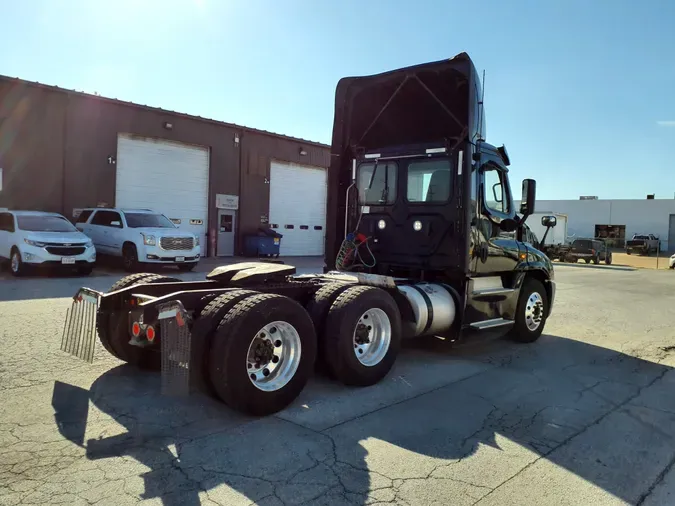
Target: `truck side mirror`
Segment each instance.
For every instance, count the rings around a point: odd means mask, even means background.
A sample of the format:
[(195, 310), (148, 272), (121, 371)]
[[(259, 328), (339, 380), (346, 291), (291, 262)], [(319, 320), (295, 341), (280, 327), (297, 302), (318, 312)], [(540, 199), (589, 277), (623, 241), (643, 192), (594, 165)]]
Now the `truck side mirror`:
[(520, 213), (526, 216), (534, 213), (535, 208), (536, 190), (536, 181), (532, 179), (524, 179), (522, 185), (522, 194), (520, 208)]
[(544, 216), (541, 218), (541, 222), (542, 226), (547, 227), (555, 227), (557, 224), (557, 218), (554, 216)]

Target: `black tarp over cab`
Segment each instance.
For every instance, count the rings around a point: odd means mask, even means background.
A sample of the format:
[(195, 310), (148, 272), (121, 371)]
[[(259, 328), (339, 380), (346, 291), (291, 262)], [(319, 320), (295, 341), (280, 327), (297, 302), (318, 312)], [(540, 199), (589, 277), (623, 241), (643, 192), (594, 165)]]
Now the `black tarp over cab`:
[(466, 53), (461, 53), (453, 58), (399, 69), (371, 76), (342, 78), (337, 85), (328, 187), (326, 246), (327, 267), (334, 268), (333, 261), (344, 237), (345, 193), (352, 176), (352, 159), (365, 152), (393, 146), (424, 144), (431, 144), (452, 146), (464, 140), (477, 140), (479, 133), (485, 139), (484, 114), (480, 112), (481, 86), (474, 64)]

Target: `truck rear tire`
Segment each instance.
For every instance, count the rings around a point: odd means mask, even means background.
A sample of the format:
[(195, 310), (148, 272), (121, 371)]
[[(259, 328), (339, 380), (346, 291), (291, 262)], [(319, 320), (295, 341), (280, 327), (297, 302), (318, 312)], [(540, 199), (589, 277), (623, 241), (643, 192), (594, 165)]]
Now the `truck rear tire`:
[(336, 282), (325, 285), (318, 290), (310, 301), (307, 306), (307, 310), (313, 322), (317, 336), (318, 344), (318, 349), (316, 365), (316, 369), (320, 372), (330, 375), (330, 371), (325, 362), (323, 346), (324, 344), (325, 324), (327, 316), (331, 306), (338, 296), (346, 290), (355, 285)]
[[(148, 350), (129, 344), (128, 311), (103, 312), (99, 310), (97, 314), (97, 331), (101, 344), (110, 354), (121, 360), (145, 369), (158, 370), (161, 365), (161, 356), (158, 350)], [(146, 273), (140, 273), (127, 276), (114, 283), (108, 293), (123, 289), (138, 283), (151, 283), (181, 281), (177, 279), (161, 275)]]
[(323, 359), (332, 376), (347, 385), (358, 386), (368, 386), (377, 383), (389, 373), (399, 352), (401, 343), (401, 317), (396, 302), (386, 291), (372, 286), (351, 286), (340, 294), (330, 308), (325, 323), (325, 332), (323, 336)]
[(225, 314), (237, 304), (247, 298), (260, 293), (249, 290), (233, 290), (222, 294), (210, 294), (201, 298), (194, 314), (196, 319), (192, 329), (191, 366), (196, 369), (192, 377), (200, 389), (213, 396), (217, 396), (216, 390), (211, 383), (209, 372), (209, 354), (214, 333)]
[(527, 278), (521, 289), (516, 311), (515, 324), (509, 333), (509, 337), (516, 342), (525, 343), (531, 343), (537, 340), (541, 335), (543, 331), (547, 317), (548, 309), (548, 297), (544, 286), (541, 281), (533, 278)]
[(279, 411), (289, 405), (301, 393), (313, 371), (317, 348), (316, 335), (312, 321), (305, 309), (295, 301), (287, 297), (273, 294), (258, 294), (241, 301), (228, 311), (218, 326), (210, 352), (209, 371), (212, 384), (220, 399), (234, 409), (258, 416), (268, 415)]

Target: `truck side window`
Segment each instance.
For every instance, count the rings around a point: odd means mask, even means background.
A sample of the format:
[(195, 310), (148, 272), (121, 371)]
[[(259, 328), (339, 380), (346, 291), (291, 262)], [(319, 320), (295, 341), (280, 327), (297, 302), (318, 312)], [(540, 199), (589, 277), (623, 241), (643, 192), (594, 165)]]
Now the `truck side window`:
[(496, 166), (490, 165), (486, 165), (483, 170), (484, 174), (484, 178), (485, 204), (489, 211), (493, 211), (498, 213), (507, 214), (510, 212), (510, 205), (508, 193), (505, 189), (503, 171), (499, 170)]

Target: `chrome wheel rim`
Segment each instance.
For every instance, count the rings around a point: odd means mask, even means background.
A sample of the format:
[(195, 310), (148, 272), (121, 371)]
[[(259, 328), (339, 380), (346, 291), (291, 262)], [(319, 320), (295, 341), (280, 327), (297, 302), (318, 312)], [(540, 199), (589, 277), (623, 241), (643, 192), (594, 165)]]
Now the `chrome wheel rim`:
[(386, 313), (382, 309), (374, 308), (365, 312), (360, 318), (356, 326), (353, 336), (354, 353), (361, 364), (368, 367), (374, 366), (380, 363), (386, 355), (390, 346), (392, 331), (391, 323)]
[(248, 349), (246, 360), (246, 368), (249, 379), (254, 386), (260, 390), (267, 392), (279, 390), (289, 383), (298, 369), (301, 357), (301, 344), (300, 337), (297, 331), (291, 324), (281, 321), (276, 321), (266, 325), (257, 332)]
[(536, 331), (542, 323), (544, 314), (544, 304), (542, 296), (537, 292), (533, 292), (529, 297), (526, 304), (525, 313), (525, 321), (527, 328), (531, 331)]
[(20, 259), (18, 254), (14, 253), (11, 258), (11, 268), (14, 273), (18, 272), (20, 263)]

